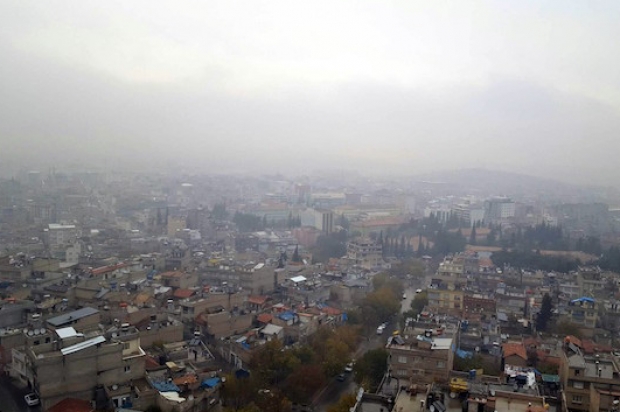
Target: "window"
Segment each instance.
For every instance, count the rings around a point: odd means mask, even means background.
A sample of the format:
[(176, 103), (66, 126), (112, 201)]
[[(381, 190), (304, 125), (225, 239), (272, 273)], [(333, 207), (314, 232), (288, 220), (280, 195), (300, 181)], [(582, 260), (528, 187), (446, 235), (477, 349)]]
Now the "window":
[(398, 356), (398, 363), (407, 363), (407, 357), (405, 356)]
[(575, 376), (579, 376), (580, 374), (580, 370), (578, 369), (576, 369), (574, 374)]
[(445, 368), (445, 362), (443, 361), (438, 361), (437, 364), (437, 368)]
[(573, 387), (576, 389), (584, 389), (584, 383), (580, 381), (574, 381), (573, 383)]
[(578, 395), (574, 395), (572, 398), (572, 402), (575, 403), (581, 404), (583, 401), (583, 400), (582, 396)]
[(124, 371), (125, 373), (129, 373), (131, 370), (131, 366), (129, 365), (125, 365), (124, 367)]
[(398, 371), (397, 369), (397, 375), (400, 376), (407, 376), (408, 372), (408, 371), (403, 369), (399, 369)]
[(123, 350), (127, 350), (130, 349), (130, 343), (128, 342), (124, 342), (123, 345)]

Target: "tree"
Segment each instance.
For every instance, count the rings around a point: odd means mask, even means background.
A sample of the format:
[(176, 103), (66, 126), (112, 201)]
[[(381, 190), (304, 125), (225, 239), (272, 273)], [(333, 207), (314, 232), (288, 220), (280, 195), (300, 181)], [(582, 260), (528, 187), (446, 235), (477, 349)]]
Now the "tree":
[(352, 407), (356, 404), (356, 398), (355, 394), (344, 394), (335, 405), (330, 406), (326, 412), (349, 412)]
[(416, 294), (414, 298), (411, 302), (411, 307), (412, 311), (414, 311), (416, 315), (421, 313), (423, 311), (424, 307), (428, 305), (428, 295), (427, 291), (423, 291), (420, 293)]
[(299, 254), (298, 245), (296, 245), (296, 247), (292, 256), (292, 262), (298, 263), (302, 261), (300, 256)]
[(284, 391), (288, 398), (295, 403), (308, 403), (316, 392), (326, 384), (326, 377), (320, 365), (313, 364), (311, 365), (302, 365), (291, 373), (285, 381)]
[(536, 329), (540, 331), (547, 331), (549, 322), (551, 318), (552, 314), (553, 305), (552, 304), (552, 300), (551, 296), (546, 292), (542, 300), (541, 309), (537, 316), (536, 325)]
[(376, 390), (386, 371), (388, 355), (388, 352), (382, 348), (367, 351), (354, 365), (354, 376), (355, 382), (362, 385), (367, 390), (373, 392)]
[(476, 229), (475, 225), (471, 228), (471, 232), (469, 242), (472, 245), (476, 245)]
[(571, 335), (581, 339), (582, 334), (578, 324), (568, 321), (564, 320), (559, 322), (555, 326), (555, 333), (562, 336), (567, 336)]
[(229, 409), (235, 411), (239, 411), (250, 403), (253, 399), (256, 388), (254, 380), (251, 378), (237, 378), (234, 374), (226, 376), (226, 380), (221, 389), (221, 395), (222, 399)]

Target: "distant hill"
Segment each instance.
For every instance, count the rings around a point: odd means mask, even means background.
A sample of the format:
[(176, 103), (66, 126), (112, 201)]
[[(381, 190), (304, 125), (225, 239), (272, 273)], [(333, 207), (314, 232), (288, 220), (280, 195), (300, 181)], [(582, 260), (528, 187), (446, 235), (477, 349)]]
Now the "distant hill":
[(615, 205), (620, 199), (620, 192), (614, 188), (579, 185), (550, 179), (503, 171), (472, 168), (466, 169), (432, 172), (414, 176), (412, 184), (416, 186), (427, 186), (440, 190), (445, 187), (446, 191), (458, 193), (501, 195), (519, 198), (538, 197), (543, 196), (559, 202), (604, 202)]

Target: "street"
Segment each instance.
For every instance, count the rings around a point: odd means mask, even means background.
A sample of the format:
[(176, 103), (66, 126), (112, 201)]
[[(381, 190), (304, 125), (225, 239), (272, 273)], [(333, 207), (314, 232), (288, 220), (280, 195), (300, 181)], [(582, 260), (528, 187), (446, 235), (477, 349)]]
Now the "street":
[[(347, 374), (347, 378), (344, 382), (340, 382), (335, 379), (332, 380), (321, 394), (314, 400), (314, 412), (326, 412), (328, 407), (336, 403), (345, 393), (356, 393), (358, 388), (353, 379), (353, 374)], [(390, 322), (382, 335), (377, 335), (373, 333), (370, 337), (366, 337), (361, 343), (354, 357), (357, 359), (363, 355), (366, 351), (384, 346), (387, 342), (388, 337), (393, 335), (394, 330), (400, 330), (402, 327), (394, 322), (400, 322), (400, 315), (394, 321)], [(417, 288), (423, 288), (423, 279), (413, 279), (405, 289), (406, 299), (401, 299), (401, 313), (409, 310)]]
[(0, 379), (0, 412), (34, 412), (40, 410), (39, 407), (29, 408), (24, 401), (24, 395), (28, 393), (27, 389), (19, 388), (12, 384), (9, 378), (3, 375)]

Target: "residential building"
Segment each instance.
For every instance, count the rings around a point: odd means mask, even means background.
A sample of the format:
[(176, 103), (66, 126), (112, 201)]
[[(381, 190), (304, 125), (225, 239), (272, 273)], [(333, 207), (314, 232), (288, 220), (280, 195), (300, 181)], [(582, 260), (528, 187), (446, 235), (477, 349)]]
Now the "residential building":
[(386, 348), (389, 352), (388, 367), (391, 375), (402, 380), (406, 379), (416, 383), (448, 383), (453, 365), (454, 347), (454, 339), (450, 337), (443, 337), (433, 336), (432, 332), (427, 331), (422, 335), (407, 337), (396, 336), (389, 339)]
[(572, 300), (565, 310), (570, 321), (590, 329), (595, 328), (598, 318), (598, 306), (596, 302), (593, 298), (583, 297)]
[(140, 379), (144, 376), (144, 352), (141, 348), (137, 331), (128, 325), (123, 325), (120, 329), (112, 332), (107, 336), (100, 333), (87, 334), (79, 333), (72, 327), (61, 328), (31, 337), (23, 350), (13, 349), (13, 375), (27, 382), (39, 396), (44, 411), (67, 397), (91, 401), (96, 390), (100, 388), (102, 404), (97, 405), (97, 409), (113, 406), (120, 407), (130, 404), (132, 395), (132, 381)]
[(615, 400), (620, 400), (620, 365), (618, 357), (606, 354), (585, 355), (580, 348), (567, 336), (564, 343), (564, 349), (561, 354), (560, 378), (564, 392), (566, 411), (571, 412), (581, 411), (596, 412), (613, 410)]
[(349, 242), (347, 246), (347, 259), (350, 265), (359, 266), (365, 269), (370, 269), (383, 266), (382, 245), (375, 242), (369, 238), (358, 238)]

